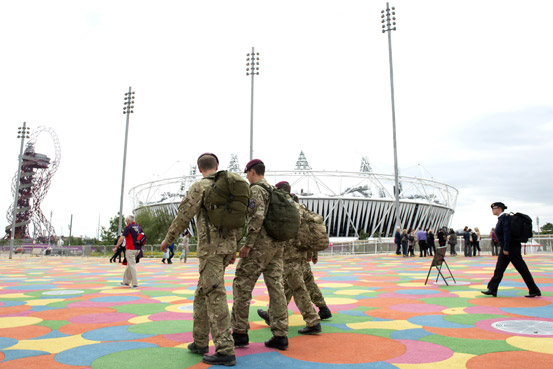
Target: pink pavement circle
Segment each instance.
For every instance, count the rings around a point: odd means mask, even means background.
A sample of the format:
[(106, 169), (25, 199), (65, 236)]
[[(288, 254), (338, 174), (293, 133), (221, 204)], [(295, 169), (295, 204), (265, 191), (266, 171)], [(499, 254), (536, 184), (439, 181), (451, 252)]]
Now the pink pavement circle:
[(68, 319), (71, 323), (91, 323), (95, 324), (112, 323), (125, 322), (137, 316), (135, 314), (125, 313), (121, 313), (113, 312), (111, 313), (91, 314), (78, 316)]

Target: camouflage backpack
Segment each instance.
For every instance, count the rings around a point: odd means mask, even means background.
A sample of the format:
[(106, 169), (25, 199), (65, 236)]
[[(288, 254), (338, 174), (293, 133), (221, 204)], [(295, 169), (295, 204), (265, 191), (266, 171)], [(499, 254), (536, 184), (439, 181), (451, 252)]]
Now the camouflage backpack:
[(248, 203), (251, 196), (251, 190), (247, 181), (238, 174), (222, 170), (224, 171), (219, 171), (215, 174), (213, 183), (206, 190), (203, 204), (210, 222), (221, 230), (228, 230), (242, 228), (245, 224)]
[(298, 235), (299, 243), (296, 247), (301, 251), (322, 251), (329, 247), (329, 239), (323, 217), (320, 215), (308, 209), (302, 205), (303, 210), (301, 213), (301, 223)]
[(277, 241), (286, 241), (297, 237), (300, 224), (300, 215), (291, 196), (285, 191), (262, 184), (256, 184), (268, 191), (270, 200), (263, 224), (268, 234)]

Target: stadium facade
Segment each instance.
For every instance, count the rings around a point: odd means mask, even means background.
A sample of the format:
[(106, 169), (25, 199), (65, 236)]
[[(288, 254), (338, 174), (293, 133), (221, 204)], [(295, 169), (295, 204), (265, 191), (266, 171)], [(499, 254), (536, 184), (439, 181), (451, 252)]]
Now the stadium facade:
[[(310, 168), (302, 152), (294, 170), (266, 172), (264, 177), (272, 184), (285, 180), (291, 184), (292, 190), (306, 206), (324, 217), (330, 237), (358, 237), (363, 233), (374, 236), (389, 237), (393, 236), (395, 222), (394, 175), (373, 173), (367, 160), (364, 158), (359, 172), (330, 171), (315, 171)], [(437, 229), (444, 226), (448, 227), (454, 213), (458, 194), (458, 190), (446, 184), (421, 178), (400, 176), (400, 195), (399, 208), (401, 227), (407, 229)], [(145, 183), (129, 190), (135, 214), (148, 209), (155, 212), (165, 210), (175, 215), (179, 204), (190, 185), (202, 176), (195, 174), (194, 168), (190, 174), (182, 177), (171, 178)], [(241, 173), (234, 155), (228, 170)]]

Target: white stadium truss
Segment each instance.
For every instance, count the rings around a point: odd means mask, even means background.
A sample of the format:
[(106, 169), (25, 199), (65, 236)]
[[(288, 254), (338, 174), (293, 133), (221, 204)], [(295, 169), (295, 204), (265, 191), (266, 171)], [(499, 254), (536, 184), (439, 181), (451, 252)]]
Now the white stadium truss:
[[(313, 171), (308, 167), (297, 170), (266, 172), (265, 179), (273, 185), (284, 180), (289, 182), (302, 203), (312, 210), (324, 216), (328, 232), (330, 237), (357, 237), (363, 232), (372, 235), (378, 234), (383, 237), (393, 236), (395, 220), (394, 191), (394, 175), (378, 174), (366, 172)], [(400, 176), (400, 215), (401, 227), (407, 229), (437, 229), (449, 225), (456, 205), (458, 190), (449, 185), (431, 180)], [(199, 174), (160, 180), (139, 185), (129, 190), (135, 213), (148, 209), (155, 211), (166, 210), (175, 215), (182, 198), (191, 184), (202, 177)]]

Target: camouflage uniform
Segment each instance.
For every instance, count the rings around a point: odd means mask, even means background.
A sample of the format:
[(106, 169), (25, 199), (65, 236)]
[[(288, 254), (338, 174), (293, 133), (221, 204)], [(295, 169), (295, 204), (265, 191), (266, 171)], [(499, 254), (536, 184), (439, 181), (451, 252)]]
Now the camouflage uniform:
[(206, 212), (202, 206), (206, 189), (213, 183), (214, 175), (210, 175), (193, 184), (179, 206), (177, 215), (170, 227), (165, 238), (165, 242), (170, 244), (189, 226), (189, 222), (196, 216), (196, 222), (198, 233), (199, 278), (194, 298), (194, 311), (193, 338), (197, 346), (204, 347), (209, 346), (209, 333), (211, 333), (217, 352), (224, 355), (234, 355), (234, 342), (231, 335), (229, 314), (226, 291), (224, 284), (224, 275), (225, 267), (235, 252), (241, 229), (231, 231), (224, 237), (216, 227), (208, 221)]
[[(308, 327), (314, 326), (320, 323), (320, 318), (313, 305), (309, 292), (304, 281), (304, 274), (305, 264), (308, 264), (307, 259), (307, 252), (298, 250), (296, 245), (299, 241), (296, 239), (287, 241), (284, 250), (284, 285), (286, 298), (288, 304), (292, 296), (305, 322)], [(296, 204), (301, 218), (303, 211), (303, 205)]]
[[(259, 185), (251, 185), (252, 196), (248, 210), (249, 216), (247, 227), (247, 234), (245, 246), (251, 249), (248, 256), (240, 259), (237, 266), (233, 283), (233, 297), (234, 301), (232, 311), (231, 322), (234, 333), (243, 334), (247, 333), (249, 329), (249, 318), (250, 303), (252, 299), (252, 292), (259, 277), (263, 273), (264, 279), (270, 298), (269, 314), (271, 322), (271, 331), (275, 337), (287, 336), (288, 328), (288, 312), (283, 283), (283, 242), (276, 242), (268, 235), (263, 225), (269, 201), (269, 193)], [(256, 183), (270, 186), (264, 178)]]
[[(303, 263), (303, 278), (305, 282), (306, 287), (309, 292), (312, 301), (317, 307), (321, 307), (326, 306), (326, 303), (321, 292), (319, 288), (315, 282), (313, 274), (309, 262)], [(312, 254), (308, 254), (308, 257), (311, 257), (313, 260), (318, 258), (317, 252), (313, 252)]]

